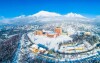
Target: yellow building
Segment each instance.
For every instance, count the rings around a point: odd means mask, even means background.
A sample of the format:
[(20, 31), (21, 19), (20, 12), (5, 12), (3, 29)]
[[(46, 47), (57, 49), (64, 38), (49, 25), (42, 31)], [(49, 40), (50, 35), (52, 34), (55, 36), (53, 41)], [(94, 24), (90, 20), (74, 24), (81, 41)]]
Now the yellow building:
[(37, 53), (39, 50), (35, 48), (34, 49), (33, 47), (32, 52)]
[(84, 35), (91, 35), (91, 33), (89, 32), (85, 32)]
[(85, 48), (82, 47), (78, 47), (80, 48), (75, 48), (75, 50), (83, 50)]
[(30, 49), (33, 53), (37, 53), (39, 50), (38, 51), (38, 46), (36, 45), (32, 45)]

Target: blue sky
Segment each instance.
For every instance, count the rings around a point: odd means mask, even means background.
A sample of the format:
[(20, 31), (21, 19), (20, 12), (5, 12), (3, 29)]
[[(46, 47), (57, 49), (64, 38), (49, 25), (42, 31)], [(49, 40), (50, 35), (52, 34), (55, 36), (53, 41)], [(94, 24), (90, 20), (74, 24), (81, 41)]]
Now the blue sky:
[(84, 15), (93, 16), (100, 15), (100, 0), (0, 0), (0, 16), (4, 16), (6, 18), (10, 18), (22, 15), (30, 15), (38, 12), (42, 10), (53, 12), (56, 12), (61, 14), (65, 14), (71, 12), (80, 14)]

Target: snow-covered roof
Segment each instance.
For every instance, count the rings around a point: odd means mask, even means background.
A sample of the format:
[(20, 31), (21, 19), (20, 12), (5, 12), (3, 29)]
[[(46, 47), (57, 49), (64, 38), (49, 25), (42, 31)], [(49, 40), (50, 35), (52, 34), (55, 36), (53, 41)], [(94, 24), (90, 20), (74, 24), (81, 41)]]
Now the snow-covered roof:
[(42, 51), (46, 49), (40, 47), (39, 50), (43, 50)]
[(38, 46), (34, 44), (34, 45), (31, 46), (31, 48), (38, 48)]
[(42, 31), (50, 34), (55, 34), (55, 32), (54, 31), (50, 31), (44, 30)]

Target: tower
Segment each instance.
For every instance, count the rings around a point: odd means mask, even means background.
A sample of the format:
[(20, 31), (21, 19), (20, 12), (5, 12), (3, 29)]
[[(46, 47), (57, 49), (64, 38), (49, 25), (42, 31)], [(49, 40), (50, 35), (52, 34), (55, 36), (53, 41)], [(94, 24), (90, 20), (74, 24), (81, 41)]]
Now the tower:
[(44, 33), (40, 30), (37, 30), (35, 33), (35, 35), (42, 35)]
[(58, 27), (56, 27), (54, 31), (59, 35), (63, 34), (62, 33), (62, 28)]

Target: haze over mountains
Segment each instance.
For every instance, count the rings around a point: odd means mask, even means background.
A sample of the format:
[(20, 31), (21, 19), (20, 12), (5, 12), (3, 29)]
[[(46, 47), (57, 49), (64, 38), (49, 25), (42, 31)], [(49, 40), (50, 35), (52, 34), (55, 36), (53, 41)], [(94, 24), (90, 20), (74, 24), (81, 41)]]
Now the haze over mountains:
[(85, 22), (89, 21), (90, 22), (100, 19), (100, 17), (96, 18), (98, 19), (94, 18), (91, 18), (91, 19), (79, 14), (74, 13), (70, 13), (63, 15), (62, 15), (58, 13), (45, 11), (41, 11), (37, 13), (32, 15), (27, 15), (29, 16), (22, 15), (17, 17), (11, 18), (7, 18), (0, 20), (0, 23), (3, 24), (25, 24), (37, 22), (56, 22), (61, 21), (59, 22), (64, 21), (87, 21)]

